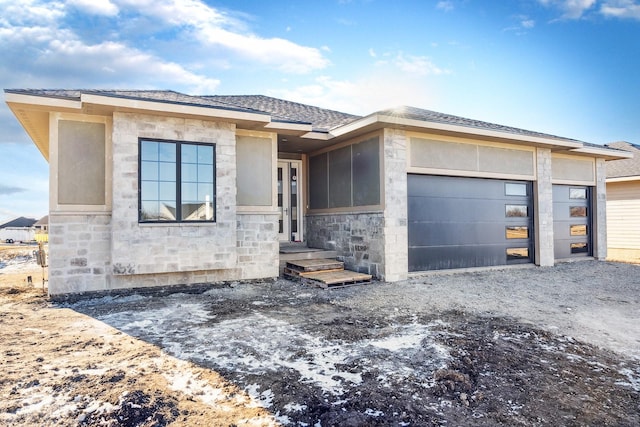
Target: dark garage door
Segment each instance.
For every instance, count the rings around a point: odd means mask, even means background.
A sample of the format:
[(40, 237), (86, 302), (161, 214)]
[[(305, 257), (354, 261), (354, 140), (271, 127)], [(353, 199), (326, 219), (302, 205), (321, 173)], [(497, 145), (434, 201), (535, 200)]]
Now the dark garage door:
[(582, 186), (553, 185), (554, 248), (554, 255), (556, 259), (592, 256), (591, 239), (591, 188)]
[(527, 263), (533, 261), (533, 221), (532, 184), (528, 182), (473, 178), (420, 175), (409, 174), (408, 179), (408, 223), (409, 245), (409, 271), (420, 271)]

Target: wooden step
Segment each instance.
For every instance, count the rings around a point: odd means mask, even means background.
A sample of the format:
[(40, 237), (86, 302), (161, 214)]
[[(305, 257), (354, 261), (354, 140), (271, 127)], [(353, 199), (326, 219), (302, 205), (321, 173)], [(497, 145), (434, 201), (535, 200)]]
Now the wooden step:
[(330, 288), (347, 286), (351, 285), (366, 284), (370, 283), (373, 275), (371, 275), (345, 270), (339, 271), (323, 271), (306, 274), (302, 277), (306, 283), (309, 283), (326, 289)]
[(286, 269), (302, 273), (332, 270), (332, 271), (344, 269), (344, 263), (340, 261), (329, 259), (314, 259), (296, 260), (288, 261), (286, 264)]

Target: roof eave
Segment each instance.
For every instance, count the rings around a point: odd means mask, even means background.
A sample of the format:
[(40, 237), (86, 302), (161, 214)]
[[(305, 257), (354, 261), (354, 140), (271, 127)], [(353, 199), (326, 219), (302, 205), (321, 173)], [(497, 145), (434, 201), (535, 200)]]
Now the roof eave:
[(572, 154), (579, 154), (598, 157), (607, 160), (615, 160), (628, 159), (633, 158), (633, 153), (620, 150), (606, 148), (584, 146), (579, 148), (568, 150)]
[(115, 111), (126, 112), (145, 112), (153, 114), (175, 114), (183, 116), (191, 116), (230, 121), (240, 124), (265, 125), (271, 122), (271, 117), (267, 114), (239, 111), (231, 109), (216, 108), (215, 106), (203, 106), (173, 102), (165, 102), (152, 100), (107, 96), (90, 93), (82, 93), (81, 98), (83, 110), (88, 113), (102, 113)]
[(411, 119), (383, 114), (375, 113), (357, 120), (348, 124), (332, 129), (330, 133), (336, 137), (343, 136), (350, 133), (359, 131), (367, 127), (372, 128), (389, 127), (409, 130), (433, 132), (454, 135), (460, 135), (493, 139), (512, 142), (529, 145), (545, 147), (553, 149), (571, 149), (583, 147), (582, 143), (578, 141), (550, 138), (496, 131), (487, 129), (456, 125), (430, 121)]
[(640, 181), (640, 175), (632, 175), (634, 176), (616, 177), (606, 178), (606, 182), (609, 183), (621, 182), (625, 182)]

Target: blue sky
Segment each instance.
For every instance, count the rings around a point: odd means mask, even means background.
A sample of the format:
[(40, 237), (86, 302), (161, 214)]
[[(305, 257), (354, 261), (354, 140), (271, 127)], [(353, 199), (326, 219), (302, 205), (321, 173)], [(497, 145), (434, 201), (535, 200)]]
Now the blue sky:
[[(170, 89), (190, 94), (263, 94), (361, 115), (402, 104), (603, 144), (621, 140), (640, 144), (640, 1), (632, 0), (393, 0), (208, 1), (202, 0), (72, 0), (68, 1), (0, 0), (0, 87), (5, 88), (89, 88)], [(3, 101), (0, 107), (0, 221), (21, 215), (39, 217), (48, 213), (48, 165)]]

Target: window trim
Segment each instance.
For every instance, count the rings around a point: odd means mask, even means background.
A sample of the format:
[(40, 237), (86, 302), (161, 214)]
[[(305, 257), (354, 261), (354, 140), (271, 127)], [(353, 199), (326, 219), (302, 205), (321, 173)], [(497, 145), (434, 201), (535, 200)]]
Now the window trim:
[[(182, 225), (211, 224), (217, 222), (217, 167), (216, 163), (217, 157), (216, 144), (208, 142), (173, 140), (158, 138), (138, 137), (138, 144), (138, 224), (178, 224)], [(176, 170), (176, 220), (146, 220), (142, 218), (142, 142), (170, 143), (175, 145), (176, 151), (176, 158), (175, 162)], [(182, 220), (182, 145), (190, 145), (211, 147), (213, 151), (213, 193), (211, 202), (213, 215), (211, 220)]]

